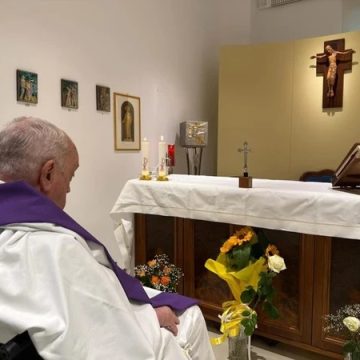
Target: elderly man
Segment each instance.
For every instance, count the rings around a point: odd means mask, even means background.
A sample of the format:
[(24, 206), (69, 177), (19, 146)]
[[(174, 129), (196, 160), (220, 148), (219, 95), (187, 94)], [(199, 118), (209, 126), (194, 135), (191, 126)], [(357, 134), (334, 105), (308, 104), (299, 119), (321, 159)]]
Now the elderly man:
[(6, 341), (18, 333), (27, 330), (39, 354), (45, 359), (74, 359), (78, 360), (105, 359), (196, 359), (210, 360), (214, 358), (207, 334), (205, 322), (194, 300), (177, 294), (161, 293), (149, 298), (138, 281), (119, 269), (105, 248), (91, 235), (63, 211), (72, 178), (79, 165), (78, 153), (74, 144), (66, 133), (47, 121), (33, 118), (19, 118), (8, 124), (0, 133), (0, 341)]

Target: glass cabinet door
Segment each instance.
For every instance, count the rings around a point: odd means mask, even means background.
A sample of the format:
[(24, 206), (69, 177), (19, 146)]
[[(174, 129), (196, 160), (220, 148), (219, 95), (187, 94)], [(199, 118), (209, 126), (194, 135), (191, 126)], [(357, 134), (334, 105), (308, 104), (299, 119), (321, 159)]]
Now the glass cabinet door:
[(324, 349), (340, 353), (344, 340), (341, 336), (330, 335), (324, 332), (324, 316), (328, 314), (334, 314), (339, 309), (345, 305), (360, 304), (360, 240), (319, 237), (316, 242), (315, 252), (320, 255), (315, 265), (314, 307), (313, 314), (313, 344)]

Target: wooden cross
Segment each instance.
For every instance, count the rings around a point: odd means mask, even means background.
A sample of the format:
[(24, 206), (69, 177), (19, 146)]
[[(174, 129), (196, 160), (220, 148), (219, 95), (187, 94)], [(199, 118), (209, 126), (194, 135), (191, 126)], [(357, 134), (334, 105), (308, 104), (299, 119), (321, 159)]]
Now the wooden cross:
[(351, 49), (345, 50), (345, 39), (338, 39), (324, 42), (324, 52), (310, 57), (317, 59), (316, 71), (317, 75), (323, 75), (323, 108), (338, 108), (343, 106), (343, 91), (344, 71), (352, 69), (352, 55), (355, 51)]

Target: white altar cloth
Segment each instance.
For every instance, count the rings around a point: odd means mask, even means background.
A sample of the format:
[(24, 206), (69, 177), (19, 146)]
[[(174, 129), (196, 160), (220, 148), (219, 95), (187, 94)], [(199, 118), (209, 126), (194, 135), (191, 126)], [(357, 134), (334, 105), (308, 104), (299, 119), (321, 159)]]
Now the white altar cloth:
[(185, 175), (170, 175), (168, 181), (142, 181), (137, 179), (129, 180), (123, 188), (111, 211), (111, 216), (117, 226), (116, 235), (123, 256), (132, 255), (133, 237), (130, 214), (137, 213), (179, 217), (251, 226), (310, 234), (356, 239), (360, 239), (360, 195), (333, 189), (330, 183), (323, 183), (277, 180), (253, 179), (253, 188), (238, 188), (238, 178)]

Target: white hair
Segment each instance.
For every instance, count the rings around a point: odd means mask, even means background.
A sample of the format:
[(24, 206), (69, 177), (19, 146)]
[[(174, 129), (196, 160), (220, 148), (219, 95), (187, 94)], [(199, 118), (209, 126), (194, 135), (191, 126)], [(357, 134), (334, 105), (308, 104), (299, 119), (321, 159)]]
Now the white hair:
[(65, 157), (73, 143), (67, 134), (53, 124), (45, 120), (29, 117), (20, 117), (7, 124), (0, 132), (0, 179), (8, 181), (24, 180), (32, 184), (36, 183), (42, 165), (48, 160), (53, 159), (63, 168)]

